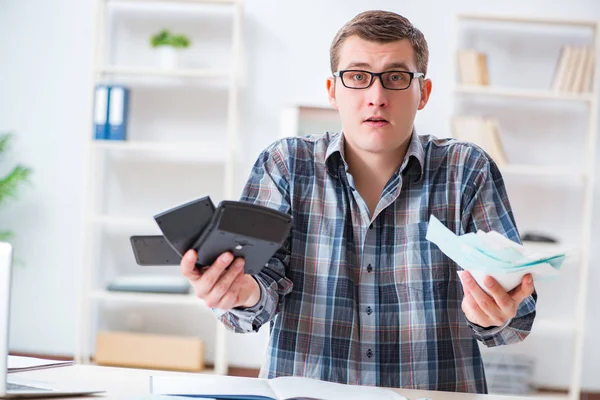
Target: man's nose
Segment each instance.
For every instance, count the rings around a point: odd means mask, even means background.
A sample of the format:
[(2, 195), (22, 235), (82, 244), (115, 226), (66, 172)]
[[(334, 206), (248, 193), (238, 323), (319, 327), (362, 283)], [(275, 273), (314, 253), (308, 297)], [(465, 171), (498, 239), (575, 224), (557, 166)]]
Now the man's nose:
[(388, 95), (387, 90), (383, 86), (380, 77), (375, 77), (370, 87), (366, 89), (367, 91), (367, 98), (370, 106), (383, 107), (387, 106), (388, 101), (387, 96)]

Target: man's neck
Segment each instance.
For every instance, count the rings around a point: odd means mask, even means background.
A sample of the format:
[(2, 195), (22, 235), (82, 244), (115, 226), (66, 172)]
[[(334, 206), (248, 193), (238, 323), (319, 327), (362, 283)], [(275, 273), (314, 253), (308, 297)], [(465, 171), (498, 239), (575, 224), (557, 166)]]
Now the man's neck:
[(407, 151), (410, 139), (405, 144), (393, 152), (381, 153), (372, 153), (358, 150), (353, 148), (346, 141), (345, 148), (345, 156), (350, 172), (353, 177), (356, 188), (366, 203), (372, 216), (374, 212), (382, 192), (386, 184), (400, 166), (403, 161)]

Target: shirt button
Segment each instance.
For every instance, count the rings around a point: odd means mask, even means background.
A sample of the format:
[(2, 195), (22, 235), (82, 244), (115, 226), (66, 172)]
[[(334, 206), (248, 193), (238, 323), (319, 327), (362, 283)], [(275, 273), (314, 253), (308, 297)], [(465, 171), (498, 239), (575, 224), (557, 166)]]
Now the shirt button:
[(370, 224), (369, 229), (373, 229), (373, 224)]
[(373, 355), (373, 353), (371, 349), (368, 349), (367, 353), (366, 353), (368, 358), (371, 358)]
[(370, 263), (367, 267), (367, 272), (370, 273), (373, 271), (373, 268), (371, 264)]
[(366, 311), (367, 313), (367, 315), (371, 315), (373, 311), (371, 307), (367, 307)]

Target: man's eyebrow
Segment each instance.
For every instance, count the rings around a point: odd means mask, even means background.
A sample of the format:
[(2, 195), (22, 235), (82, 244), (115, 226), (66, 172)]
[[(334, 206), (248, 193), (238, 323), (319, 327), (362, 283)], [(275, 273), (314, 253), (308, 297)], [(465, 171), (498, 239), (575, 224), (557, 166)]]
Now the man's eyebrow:
[[(407, 64), (403, 62), (393, 62), (395, 63), (386, 64), (384, 68), (385, 71), (395, 69), (410, 70)], [(372, 66), (368, 63), (362, 62), (352, 62), (345, 68), (347, 69), (362, 68), (370, 69), (371, 67)]]

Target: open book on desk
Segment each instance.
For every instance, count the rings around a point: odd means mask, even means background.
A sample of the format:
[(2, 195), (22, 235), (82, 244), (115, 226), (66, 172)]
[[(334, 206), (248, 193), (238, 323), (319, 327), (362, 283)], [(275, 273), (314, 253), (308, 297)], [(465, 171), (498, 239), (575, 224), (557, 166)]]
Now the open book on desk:
[(408, 400), (404, 397), (389, 389), (376, 387), (349, 385), (335, 383), (300, 377), (282, 377), (267, 379), (206, 375), (188, 376), (157, 376), (150, 376), (150, 393), (155, 394), (165, 394), (204, 398), (248, 400), (277, 400), (308, 399), (322, 400)]

